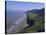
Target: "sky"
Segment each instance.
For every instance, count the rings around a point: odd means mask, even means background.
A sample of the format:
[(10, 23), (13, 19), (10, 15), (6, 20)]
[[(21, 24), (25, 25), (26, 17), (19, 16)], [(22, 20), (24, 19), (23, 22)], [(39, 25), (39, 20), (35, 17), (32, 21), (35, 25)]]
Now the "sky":
[(20, 12), (25, 11), (35, 9), (39, 9), (44, 8), (45, 4), (44, 6), (44, 3), (39, 3), (35, 2), (37, 3), (33, 2), (24, 2), (12, 1), (7, 1), (6, 7), (9, 12), (9, 10), (14, 11), (22, 11)]

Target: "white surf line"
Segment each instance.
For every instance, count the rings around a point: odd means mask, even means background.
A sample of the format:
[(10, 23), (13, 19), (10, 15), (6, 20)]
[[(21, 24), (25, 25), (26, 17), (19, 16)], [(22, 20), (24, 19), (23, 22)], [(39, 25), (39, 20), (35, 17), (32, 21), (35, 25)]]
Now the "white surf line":
[[(13, 26), (8, 30), (7, 31), (9, 34), (15, 27), (16, 25), (17, 26), (22, 23), (19, 23), (25, 18), (27, 18), (26, 15), (20, 18), (20, 19), (16, 21), (14, 26)], [(16, 28), (17, 28), (18, 27), (16, 27)]]
[(9, 30), (8, 28), (7, 33), (11, 33), (12, 30), (15, 26), (16, 25), (12, 26)]
[(26, 17), (24, 16), (22, 17), (14, 23), (18, 25), (18, 23), (19, 23)]

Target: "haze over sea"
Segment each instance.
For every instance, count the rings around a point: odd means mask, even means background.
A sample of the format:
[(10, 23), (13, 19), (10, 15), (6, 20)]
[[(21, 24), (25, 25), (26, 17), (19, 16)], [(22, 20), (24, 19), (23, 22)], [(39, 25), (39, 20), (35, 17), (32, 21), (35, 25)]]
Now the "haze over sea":
[(16, 21), (21, 18), (21, 17), (25, 15), (25, 13), (23, 12), (7, 12), (7, 29), (8, 29), (15, 24), (15, 20)]

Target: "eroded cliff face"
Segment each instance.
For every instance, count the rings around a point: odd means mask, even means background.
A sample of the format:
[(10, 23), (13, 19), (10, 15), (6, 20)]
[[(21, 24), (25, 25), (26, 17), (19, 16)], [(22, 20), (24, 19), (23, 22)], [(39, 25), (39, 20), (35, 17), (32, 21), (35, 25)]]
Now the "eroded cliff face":
[[(44, 16), (45, 12), (44, 13), (45, 8), (41, 8), (43, 9), (37, 9), (29, 10), (26, 12), (27, 18), (27, 24), (32, 25), (34, 21), (34, 20), (31, 19), (30, 21), (29, 16), (30, 18), (29, 14), (33, 14), (31, 13), (36, 14), (40, 14), (37, 16), (42, 16), (44, 20)], [(32, 17), (32, 16), (31, 15), (31, 17)]]

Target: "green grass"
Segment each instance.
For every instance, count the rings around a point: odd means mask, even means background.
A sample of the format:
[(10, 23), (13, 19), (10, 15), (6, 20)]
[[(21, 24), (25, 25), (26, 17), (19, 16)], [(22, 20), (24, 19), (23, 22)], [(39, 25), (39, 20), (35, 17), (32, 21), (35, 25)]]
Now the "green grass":
[(29, 17), (30, 21), (32, 18), (32, 20), (38, 16), (40, 14), (31, 13), (29, 15), (28, 13)]
[(34, 25), (32, 27), (24, 29), (27, 31), (25, 32), (37, 32), (37, 30), (42, 29), (44, 25), (43, 25), (42, 21), (36, 21)]
[(25, 31), (28, 32), (36, 32), (40, 29), (43, 29), (44, 28), (44, 24), (43, 21), (44, 21), (42, 16), (38, 16), (40, 15), (35, 13), (29, 13), (31, 14), (27, 14), (29, 15), (29, 19), (32, 20), (34, 20), (34, 25), (30, 27), (23, 30), (25, 33)]

